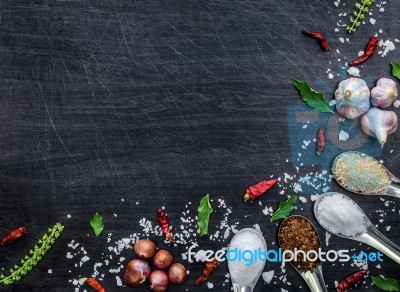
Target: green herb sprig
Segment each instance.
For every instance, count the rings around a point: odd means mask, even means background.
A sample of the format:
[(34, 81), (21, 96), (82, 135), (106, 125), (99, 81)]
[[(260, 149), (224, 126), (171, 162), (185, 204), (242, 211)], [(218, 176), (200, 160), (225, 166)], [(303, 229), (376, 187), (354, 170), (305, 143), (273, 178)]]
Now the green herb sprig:
[(350, 25), (347, 26), (346, 29), (349, 33), (354, 33), (361, 24), (368, 12), (370, 7), (374, 1), (372, 0), (360, 0), (356, 3), (355, 8), (355, 10), (352, 15), (349, 19)]
[(211, 213), (214, 211), (212, 207), (209, 199), (209, 195), (208, 194), (202, 198), (200, 202), (198, 207), (197, 224), (199, 228), (200, 236), (204, 236), (204, 235), (208, 234), (208, 227)]
[(53, 227), (48, 229), (48, 233), (43, 235), (41, 239), (38, 242), (21, 261), (21, 266), (15, 265), (10, 270), (10, 275), (6, 276), (2, 274), (0, 276), (0, 283), (7, 285), (13, 284), (13, 283), (18, 281), (34, 268), (40, 261), (43, 257), (50, 249), (60, 235), (64, 228), (64, 226), (57, 222)]

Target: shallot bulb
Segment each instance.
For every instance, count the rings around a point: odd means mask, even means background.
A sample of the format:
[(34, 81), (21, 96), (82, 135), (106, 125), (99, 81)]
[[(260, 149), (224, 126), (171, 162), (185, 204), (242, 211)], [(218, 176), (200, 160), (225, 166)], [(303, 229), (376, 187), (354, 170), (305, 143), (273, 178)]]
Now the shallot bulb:
[(387, 111), (381, 110), (377, 108), (371, 108), (366, 114), (362, 116), (361, 121), (361, 127), (364, 133), (378, 139), (382, 146), (386, 143), (387, 135), (394, 133), (397, 129), (398, 125), (398, 121), (396, 113), (392, 111)]
[(175, 263), (171, 265), (168, 272), (168, 275), (170, 282), (176, 285), (180, 285), (184, 283), (187, 277), (187, 272), (185, 267), (180, 263)]
[(149, 277), (150, 287), (153, 292), (163, 292), (167, 291), (168, 287), (168, 276), (164, 271), (158, 270), (154, 270), (150, 275)]
[(377, 86), (372, 89), (371, 92), (371, 102), (374, 106), (382, 108), (387, 108), (391, 106), (396, 99), (398, 95), (398, 92), (396, 82), (390, 79), (386, 78), (382, 78), (377, 81)]
[(173, 261), (173, 257), (170, 251), (166, 250), (158, 250), (153, 259), (154, 265), (157, 269), (165, 269), (169, 267), (172, 263)]
[(138, 240), (134, 245), (134, 250), (137, 255), (142, 258), (147, 259), (153, 257), (156, 252), (156, 245), (152, 240), (148, 239), (140, 239), (142, 240)]
[(136, 287), (143, 283), (150, 274), (151, 273), (151, 269), (149, 264), (147, 261), (140, 259), (134, 259), (129, 262), (126, 269), (124, 277), (125, 284)]

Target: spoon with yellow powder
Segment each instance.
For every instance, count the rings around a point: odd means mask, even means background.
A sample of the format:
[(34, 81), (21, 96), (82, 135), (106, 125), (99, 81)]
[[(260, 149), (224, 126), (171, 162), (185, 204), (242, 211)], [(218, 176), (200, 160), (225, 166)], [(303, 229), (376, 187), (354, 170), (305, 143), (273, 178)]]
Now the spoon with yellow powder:
[(374, 158), (366, 154), (355, 151), (350, 151), (339, 154), (334, 161), (332, 167), (332, 172), (335, 179), (343, 188), (351, 192), (366, 195), (386, 195), (400, 198), (400, 180), (391, 173), (380, 163)]

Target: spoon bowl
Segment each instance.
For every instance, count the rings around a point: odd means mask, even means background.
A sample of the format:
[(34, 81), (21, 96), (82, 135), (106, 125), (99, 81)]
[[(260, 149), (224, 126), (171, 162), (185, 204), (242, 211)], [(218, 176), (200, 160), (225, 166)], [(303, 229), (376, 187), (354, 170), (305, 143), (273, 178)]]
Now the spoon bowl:
[[(314, 214), (317, 220), (321, 226), (329, 232), (343, 238), (349, 239), (361, 242), (371, 246), (375, 248), (383, 253), (395, 261), (400, 264), (400, 248), (388, 239), (381, 233), (378, 230), (372, 223), (367, 216), (363, 211), (359, 205), (348, 197), (343, 194), (334, 192), (330, 192), (324, 194), (317, 199), (314, 204)], [(327, 196), (332, 196), (334, 195), (340, 195), (347, 200), (353, 202), (355, 206), (363, 215), (365, 230), (364, 232), (360, 232), (352, 236), (348, 236), (343, 234), (339, 232), (335, 232), (329, 229), (321, 220), (318, 210), (321, 203)]]
[[(265, 261), (259, 261), (258, 259), (250, 265), (247, 266), (245, 261), (230, 260), (227, 253), (228, 267), (230, 274), (234, 292), (252, 292), (263, 270), (265, 265)], [(243, 247), (243, 242), (248, 243), (248, 245), (252, 244), (253, 246), (257, 246), (257, 249), (261, 249), (261, 251), (266, 252), (267, 248), (266, 242), (263, 236), (260, 232), (255, 229), (251, 228), (245, 228), (236, 233), (233, 237), (230, 243), (228, 248), (228, 252), (233, 251), (238, 248), (239, 241), (241, 242)]]
[[(340, 154), (336, 157), (332, 165), (332, 173), (335, 179), (341, 187), (351, 192), (364, 195), (380, 195), (380, 196), (384, 195), (396, 197), (400, 198), (400, 179), (396, 177), (388, 170), (374, 158), (368, 155), (361, 152), (355, 151), (348, 151)], [(338, 172), (338, 163), (341, 161), (346, 161), (346, 157), (351, 155), (358, 156), (361, 158), (376, 162), (376, 163), (381, 171), (386, 174), (388, 179), (386, 184), (377, 192), (371, 191), (360, 191), (352, 189), (345, 185), (341, 179), (339, 178), (340, 176)], [(350, 163), (346, 163), (346, 167)], [(349, 166), (354, 168), (354, 165)], [(352, 179), (348, 177), (349, 181)], [(365, 180), (369, 180), (366, 177)]]
[[(325, 292), (327, 291), (322, 272), (322, 263), (320, 262), (317, 267), (314, 268), (310, 270), (304, 271), (299, 270), (295, 266), (291, 261), (290, 263), (294, 269), (298, 272), (305, 281), (309, 287), (312, 292)], [(315, 227), (308, 219), (303, 216), (299, 215), (292, 215), (283, 220), (279, 228), (278, 234), (278, 238), (280, 246), (282, 246), (279, 234), (281, 234), (281, 228), (287, 220), (293, 219), (294, 217), (298, 217), (303, 219), (307, 221), (313, 228), (317, 234), (319, 243), (320, 243), (320, 238), (316, 228)]]

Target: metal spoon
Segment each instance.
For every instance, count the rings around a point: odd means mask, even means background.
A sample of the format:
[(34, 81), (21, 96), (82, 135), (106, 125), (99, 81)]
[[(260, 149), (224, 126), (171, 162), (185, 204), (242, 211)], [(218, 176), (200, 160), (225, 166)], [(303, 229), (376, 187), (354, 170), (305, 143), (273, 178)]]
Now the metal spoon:
[[(260, 261), (256, 264), (253, 264), (249, 266), (246, 266), (246, 262), (237, 260), (233, 261), (228, 260), (228, 267), (230, 274), (234, 292), (252, 292), (263, 270), (265, 265), (265, 261)], [(256, 246), (263, 252), (267, 252), (267, 247), (266, 242), (262, 234), (258, 231), (252, 228), (245, 228), (236, 233), (232, 239), (229, 246), (228, 251), (237, 249), (237, 243), (242, 242), (251, 241), (252, 246)], [(238, 272), (238, 267), (242, 268), (242, 272)]]
[[(331, 192), (325, 194), (321, 196), (315, 201), (314, 208), (314, 214), (319, 224), (323, 227), (329, 232), (341, 237), (357, 241), (362, 242), (375, 248), (383, 253), (395, 261), (400, 264), (400, 248), (388, 239), (381, 233), (375, 227), (363, 211), (358, 204), (353, 201), (348, 197), (340, 193)], [(318, 217), (318, 211), (319, 205), (323, 199), (327, 196), (333, 196), (331, 195), (338, 194), (351, 201), (356, 205), (360, 212), (364, 213), (364, 220), (365, 224), (366, 232), (362, 232), (353, 236), (346, 236), (342, 234), (333, 232), (324, 226), (320, 219)]]
[[(340, 185), (345, 189), (351, 192), (360, 194), (365, 195), (385, 195), (400, 198), (400, 179), (396, 177), (391, 173), (381, 164), (374, 158), (368, 155), (361, 152), (355, 151), (347, 151), (349, 152), (344, 152), (338, 155), (335, 159), (332, 166), (332, 172), (335, 179), (338, 183)], [(349, 189), (341, 183), (338, 179), (338, 175), (336, 172), (336, 164), (339, 159), (344, 155), (348, 153), (355, 153), (363, 156), (368, 157), (376, 161), (382, 168), (386, 172), (389, 177), (389, 180), (388, 184), (385, 189), (380, 192), (376, 193), (369, 193), (365, 192), (363, 193), (354, 191), (354, 190)]]
[[(315, 268), (311, 270), (305, 271), (301, 271), (296, 268), (292, 263), (290, 263), (296, 271), (300, 274), (307, 284), (312, 292), (327, 292), (326, 286), (324, 280), (322, 272), (322, 264), (320, 261), (320, 264)], [(315, 230), (317, 234), (319, 240), (319, 236), (317, 231), (314, 225), (306, 218), (302, 216), (298, 215), (294, 215), (287, 217), (281, 224), (278, 233), (279, 234), (280, 234), (282, 225), (285, 221), (290, 219), (294, 217), (300, 217), (306, 220), (312, 225)], [(278, 239), (280, 238), (278, 235)], [(281, 241), (280, 244), (281, 246)]]

